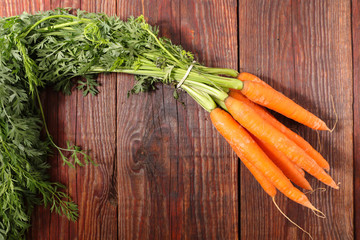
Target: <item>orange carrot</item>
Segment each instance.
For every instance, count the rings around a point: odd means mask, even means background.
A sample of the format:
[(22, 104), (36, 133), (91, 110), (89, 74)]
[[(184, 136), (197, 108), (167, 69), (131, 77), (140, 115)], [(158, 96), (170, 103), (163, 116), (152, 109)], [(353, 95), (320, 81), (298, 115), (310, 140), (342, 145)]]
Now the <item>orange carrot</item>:
[(283, 153), (291, 160), (306, 171), (324, 183), (338, 190), (338, 187), (331, 177), (311, 158), (307, 155), (303, 149), (302, 149), (289, 139), (282, 133), (266, 121), (260, 116), (250, 107), (246, 104), (231, 97), (228, 97), (225, 101), (226, 106), (228, 110), (235, 119), (236, 120), (251, 133), (261, 140), (269, 144), (271, 144), (277, 149)]
[[(240, 158), (243, 163), (253, 175), (258, 182), (267, 194), (272, 197), (275, 197), (276, 193), (276, 189), (270, 181), (249, 161), (243, 156)], [(239, 156), (243, 155), (233, 146), (231, 146), (238, 156)]]
[(300, 147), (312, 158), (316, 161), (318, 165), (327, 170), (330, 168), (329, 163), (323, 158), (321, 154), (314, 149), (309, 143), (300, 136), (289, 129), (280, 122), (267, 111), (262, 107), (254, 103), (245, 97), (240, 91), (236, 90), (230, 90), (229, 95), (230, 96), (249, 105), (252, 108), (266, 121), (276, 128), (294, 142)]
[(294, 164), (294, 166), (299, 172), (302, 176), (305, 176), (305, 174), (304, 170), (300, 168), (297, 164)]
[(240, 75), (237, 77), (245, 83), (241, 91), (244, 95), (252, 101), (273, 110), (282, 114), (285, 116), (305, 125), (316, 130), (329, 130), (329, 129), (324, 122), (313, 114), (308, 111), (285, 96), (281, 93), (277, 91), (267, 84), (258, 78), (253, 75), (251, 75), (255, 77), (251, 80), (243, 80), (240, 78), (247, 79), (251, 79), (250, 74), (244, 75), (246, 74)]
[(265, 86), (269, 86), (269, 87), (271, 86), (267, 84), (267, 83), (263, 81), (258, 77), (252, 74), (245, 72), (240, 73), (237, 77), (237, 79), (238, 79), (242, 81), (251, 81), (263, 84)]
[(303, 193), (293, 186), (290, 181), (282, 172), (267, 156), (255, 142), (243, 127), (232, 118), (230, 114), (219, 108), (217, 108), (211, 111), (210, 116), (213, 124), (222, 136), (228, 141), (240, 158), (243, 157), (247, 160), (267, 178), (275, 187), (289, 198), (298, 203), (315, 210), (314, 206), (310, 202), (304, 193)]
[(266, 154), (282, 171), (291, 181), (300, 187), (305, 189), (308, 190), (312, 190), (312, 189), (309, 183), (300, 172), (296, 169), (295, 164), (282, 153), (271, 145), (266, 143), (265, 142), (260, 140), (254, 136), (252, 136), (255, 141), (259, 146)]

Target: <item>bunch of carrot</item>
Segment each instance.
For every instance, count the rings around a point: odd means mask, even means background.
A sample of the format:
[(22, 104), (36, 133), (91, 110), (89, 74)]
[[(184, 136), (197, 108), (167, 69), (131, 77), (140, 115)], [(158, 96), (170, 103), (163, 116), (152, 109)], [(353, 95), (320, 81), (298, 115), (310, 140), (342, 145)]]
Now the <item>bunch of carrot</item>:
[[(156, 82), (175, 86), (174, 98), (178, 96), (178, 89), (184, 90), (206, 110), (210, 112), (212, 122), (216, 128), (225, 138), (246, 166), (273, 200), (278, 190), (294, 201), (316, 211), (304, 193), (293, 186), (292, 182), (305, 190), (313, 190), (304, 176), (304, 170), (333, 188), (339, 188), (325, 170), (330, 170), (327, 161), (302, 138), (284, 126), (265, 110), (262, 106), (269, 108), (316, 130), (329, 130), (324, 122), (275, 90), (255, 76), (248, 73), (239, 73), (234, 69), (206, 67), (195, 61), (194, 55), (166, 38), (160, 38), (158, 28), (150, 26), (143, 16), (122, 21), (118, 17), (76, 10), (76, 17), (67, 9), (57, 9), (52, 11), (27, 14), (0, 19), (0, 41), (3, 46), (0, 50), (0, 143), (0, 181), (5, 183), (0, 185), (0, 239), (16, 239), (23, 238), (30, 223), (31, 211), (36, 204), (50, 205), (51, 209), (66, 216), (73, 221), (78, 217), (77, 207), (64, 192), (60, 191), (61, 184), (48, 182), (46, 157), (50, 145), (57, 149), (63, 161), (70, 166), (81, 165), (80, 156), (87, 162), (91, 159), (80, 147), (69, 145), (67, 150), (56, 145), (47, 128), (39, 93), (43, 87), (52, 85), (65, 93), (71, 93), (74, 83), (78, 82), (78, 88), (83, 90), (84, 94), (97, 94), (97, 82), (90, 76), (106, 72), (128, 73), (136, 75), (136, 83), (130, 93), (145, 92), (156, 88)], [(42, 121), (48, 140), (40, 139), (41, 125)], [(84, 80), (74, 81), (74, 77), (84, 77)], [(65, 157), (67, 151), (72, 158)]]
[[(208, 107), (213, 125), (227, 141), (244, 164), (250, 171), (268, 195), (274, 198), (278, 190), (292, 200), (315, 211), (319, 211), (311, 203), (303, 192), (294, 187), (293, 183), (306, 190), (313, 190), (304, 176), (306, 171), (322, 182), (338, 190), (338, 186), (328, 174), (329, 164), (308, 142), (285, 126), (272, 116), (263, 106), (280, 113), (311, 128), (318, 130), (329, 130), (325, 123), (320, 119), (268, 85), (256, 76), (243, 72), (236, 77), (243, 82), (242, 90), (229, 89), (226, 95), (221, 98), (212, 108)], [(192, 92), (186, 91), (193, 96)]]

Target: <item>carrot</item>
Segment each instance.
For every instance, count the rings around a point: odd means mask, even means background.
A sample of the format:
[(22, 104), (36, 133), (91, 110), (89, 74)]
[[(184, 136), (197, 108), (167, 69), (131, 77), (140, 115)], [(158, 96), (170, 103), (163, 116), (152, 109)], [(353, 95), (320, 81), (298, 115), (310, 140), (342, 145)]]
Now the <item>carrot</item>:
[(240, 73), (237, 77), (237, 79), (238, 79), (242, 81), (252, 81), (263, 84), (265, 86), (269, 86), (269, 87), (271, 86), (267, 84), (267, 83), (263, 81), (258, 77), (252, 74), (245, 72)]
[(293, 186), (290, 181), (282, 172), (267, 156), (255, 142), (243, 127), (238, 123), (225, 111), (219, 108), (216, 108), (210, 112), (210, 116), (213, 124), (222, 136), (228, 141), (239, 157), (249, 161), (256, 168), (281, 192), (289, 198), (296, 202), (309, 208), (315, 210), (314, 206), (310, 202), (304, 193), (303, 193)]
[(250, 107), (246, 104), (231, 97), (229, 97), (225, 100), (225, 104), (228, 110), (231, 114), (241, 125), (258, 138), (266, 143), (271, 144), (277, 149), (282, 152), (291, 160), (306, 171), (324, 183), (338, 190), (338, 187), (331, 177), (311, 158), (307, 155), (303, 149), (302, 149), (289, 139), (282, 133), (266, 121), (260, 116)]
[(244, 85), (241, 91), (244, 95), (252, 101), (275, 111), (280, 113), (285, 116), (305, 125), (316, 130), (330, 130), (323, 121), (308, 111), (285, 96), (281, 93), (277, 91), (267, 84), (258, 78), (254, 76), (253, 80), (247, 80), (243, 81), (241, 77), (245, 79), (250, 79), (249, 74), (244, 76), (240, 74), (238, 78), (244, 82)]
[(231, 89), (228, 95), (249, 105), (252, 108), (266, 121), (276, 128), (294, 142), (300, 147), (312, 158), (316, 161), (318, 165), (327, 170), (329, 170), (330, 166), (328, 162), (323, 158), (321, 154), (314, 149), (309, 143), (300, 136), (289, 129), (280, 122), (267, 111), (262, 107), (254, 103), (244, 96), (240, 91)]
[(294, 164), (294, 166), (299, 172), (302, 176), (305, 176), (305, 174), (304, 170), (300, 168), (297, 164)]
[(260, 140), (254, 136), (252, 136), (255, 141), (259, 146), (266, 154), (282, 171), (291, 181), (300, 187), (305, 189), (308, 190), (312, 190), (312, 188), (309, 183), (304, 177), (298, 170), (295, 166), (296, 165), (282, 153), (271, 145), (266, 143), (265, 142)]
[(252, 174), (264, 190), (267, 194), (273, 198), (276, 194), (276, 189), (274, 186), (254, 165), (243, 156), (242, 155), (236, 148), (236, 147), (231, 146), (233, 149), (237, 154), (243, 163)]

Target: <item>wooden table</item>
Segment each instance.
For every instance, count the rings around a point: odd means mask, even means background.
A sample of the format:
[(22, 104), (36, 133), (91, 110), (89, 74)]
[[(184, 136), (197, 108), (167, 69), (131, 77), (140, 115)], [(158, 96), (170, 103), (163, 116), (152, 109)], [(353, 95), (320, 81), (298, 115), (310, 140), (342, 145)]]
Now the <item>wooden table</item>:
[[(211, 125), (208, 114), (187, 97), (182, 95), (185, 107), (173, 99), (171, 88), (160, 86), (156, 92), (126, 98), (127, 92), (133, 84), (133, 76), (111, 74), (100, 78), (100, 94), (96, 97), (83, 97), (78, 91), (67, 97), (49, 90), (43, 95), (50, 130), (58, 144), (64, 145), (67, 140), (92, 150), (92, 155), (99, 165), (86, 167), (75, 170), (64, 167), (57, 155), (50, 160), (52, 165), (51, 178), (69, 186), (68, 191), (79, 205), (80, 217), (75, 224), (40, 207), (34, 212), (32, 226), (28, 235), (30, 239), (247, 239), (308, 239), (304, 234), (285, 219), (276, 209), (271, 200), (236, 157), (224, 140)], [(342, 184), (339, 191), (326, 188), (326, 192), (317, 191), (309, 196), (310, 200), (326, 214), (326, 219), (317, 218), (312, 212), (291, 202), (278, 193), (277, 202), (288, 216), (311, 233), (315, 239), (360, 239), (360, 58), (360, 1), (264, 0), (176, 0), (172, 1), (150, 0), (100, 0), (96, 1), (84, 0), (1, 0), (0, 15), (6, 16), (58, 7), (70, 7), (116, 15), (124, 19), (129, 16), (144, 14), (151, 24), (159, 25), (162, 35), (170, 37), (172, 41), (195, 53), (197, 59), (208, 66), (232, 68), (253, 73), (325, 120), (332, 127), (336, 118), (331, 101), (332, 97), (339, 120), (335, 132), (316, 132), (278, 115), (279, 119), (306, 139), (328, 159), (332, 168), (330, 174)], [(314, 188), (321, 188), (325, 186), (312, 178), (307, 177)]]

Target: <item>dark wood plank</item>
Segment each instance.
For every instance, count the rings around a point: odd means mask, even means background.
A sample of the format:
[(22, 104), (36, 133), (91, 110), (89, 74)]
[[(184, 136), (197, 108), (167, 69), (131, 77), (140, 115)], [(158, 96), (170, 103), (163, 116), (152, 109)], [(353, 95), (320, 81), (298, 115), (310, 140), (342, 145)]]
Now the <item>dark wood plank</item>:
[[(43, 206), (36, 206), (31, 218), (31, 227), (28, 232), (28, 239), (48, 239), (51, 234), (51, 227), (53, 223), (53, 228), (55, 228), (59, 220), (57, 216), (53, 216), (48, 208), (44, 208)], [(50, 103), (57, 102), (57, 95), (50, 91), (48, 92), (42, 92), (41, 95), (42, 103), (45, 110), (45, 117), (47, 120), (49, 131), (53, 134), (54, 141), (58, 141), (57, 128), (57, 106), (51, 106)], [(49, 173), (50, 175), (50, 179), (54, 181), (59, 181), (57, 178), (57, 168), (56, 170), (57, 162), (57, 153), (55, 153), (54, 156), (47, 158), (51, 166)]]
[[(179, 186), (182, 190), (182, 209), (178, 214), (182, 219), (182, 239), (238, 239), (238, 160), (228, 145), (211, 124), (209, 114), (194, 102), (188, 95), (185, 99), (186, 107), (178, 105), (179, 117), (179, 151), (182, 155), (179, 159), (176, 175)], [(181, 2), (181, 43), (185, 49), (194, 52), (197, 60), (208, 66), (219, 67), (237, 68), (238, 61), (237, 46), (237, 1), (229, 0), (211, 1), (186, 0)]]
[[(56, 99), (47, 102), (48, 106), (46, 109), (56, 112), (56, 125), (53, 131), (56, 135), (56, 142), (60, 147), (65, 147), (68, 141), (72, 144), (76, 144), (76, 127), (77, 123), (76, 114), (77, 99), (75, 94), (68, 96), (63, 95), (65, 94), (53, 92), (52, 90), (48, 89), (46, 93)], [(53, 163), (54, 172), (52, 174), (53, 179), (62, 183), (67, 187), (67, 192), (77, 204), (76, 183), (76, 169), (72, 169), (63, 164), (62, 160), (58, 154), (56, 153), (57, 161)], [(74, 239), (76, 236), (77, 230), (77, 222), (71, 222), (67, 219), (56, 214), (52, 214), (49, 224), (49, 238), (70, 239)], [(68, 1), (64, 2), (52, 0), (50, 6), (52, 7), (44, 10), (53, 9), (59, 7), (66, 7), (79, 8), (80, 6), (79, 1)], [(32, 227), (32, 232), (39, 232), (43, 230)]]
[[(65, 96), (59, 92), (59, 108), (58, 143), (63, 146), (66, 146), (66, 141), (70, 141), (70, 143), (74, 144), (78, 144), (77, 141), (76, 131), (77, 125), (77, 95), (78, 94), (74, 93), (69, 96)], [(66, 178), (66, 174), (68, 175), (67, 181), (63, 180), (68, 188), (68, 193), (73, 199), (73, 201), (79, 204), (77, 181), (77, 169), (72, 169), (65, 166), (60, 166), (59, 177), (64, 176), (62, 179)], [(63, 218), (61, 228), (63, 232), (68, 235), (68, 239), (76, 239), (78, 235), (78, 222), (70, 222)], [(70, 7), (76, 9), (80, 8), (80, 0), (68, 0), (64, 1), (52, 0), (51, 8), (53, 9), (59, 7)], [(60, 158), (59, 161), (59, 165), (62, 165)], [(83, 215), (80, 213), (80, 217)], [(63, 239), (66, 239), (65, 235)]]
[[(91, 155), (98, 165), (97, 167), (90, 166), (77, 169), (76, 175), (77, 201), (79, 205), (80, 216), (77, 225), (77, 239), (117, 239), (117, 191), (115, 185), (117, 176), (116, 159), (116, 75), (101, 75), (98, 79), (101, 86), (98, 88), (100, 92), (97, 96), (88, 96), (84, 98), (81, 92), (77, 92), (77, 103), (76, 143), (85, 148), (91, 150)], [(116, 15), (116, 1), (97, 1), (97, 2), (81, 0), (81, 9), (91, 12), (103, 12), (110, 15)]]
[[(150, 95), (133, 96), (126, 100), (125, 92), (131, 86), (126, 81), (130, 78), (120, 75), (118, 89), (118, 127), (119, 179), (119, 238), (126, 239), (137, 238), (146, 239), (159, 238), (166, 238), (171, 235), (173, 239), (230, 238), (237, 238), (237, 159), (231, 155), (226, 145), (215, 145), (221, 140), (211, 127), (211, 123), (206, 119), (208, 114), (196, 106), (190, 98), (184, 98), (187, 104), (186, 110), (181, 106), (173, 107), (176, 103), (172, 98), (172, 91), (167, 88), (162, 90), (162, 100), (160, 91)], [(208, 32), (215, 36), (215, 28), (223, 29), (224, 35), (210, 40), (204, 38), (197, 42), (191, 42), (191, 37), (196, 32), (204, 33), (202, 29), (211, 17), (211, 13), (204, 13), (210, 9), (215, 9), (213, 13), (222, 14), (221, 8), (229, 2), (203, 4), (189, 1), (181, 3), (181, 9), (196, 8), (201, 9), (181, 13), (181, 21), (186, 20), (188, 24), (182, 24), (181, 42), (185, 41), (189, 50), (204, 49), (206, 53), (199, 59), (213, 65), (220, 55), (217, 66), (229, 64), (236, 68), (236, 50), (228, 55), (228, 60), (223, 53), (227, 46), (222, 46), (217, 42), (219, 38), (230, 39), (231, 49), (236, 48), (236, 34), (231, 31), (232, 27), (227, 25), (220, 17), (216, 24), (209, 26)], [(122, 17), (144, 13), (151, 23), (159, 23), (163, 35), (169, 36), (175, 42), (179, 42), (177, 15), (175, 10), (179, 11), (176, 2), (167, 3), (152, 1), (145, 3), (131, 3), (131, 7), (121, 2), (122, 9), (117, 13)], [(191, 14), (202, 14), (205, 19), (201, 22), (196, 22)], [(169, 216), (162, 211), (170, 211), (171, 226), (168, 225)], [(236, 3), (231, 14), (236, 15)], [(223, 17), (229, 17), (230, 13), (226, 12)], [(218, 161), (220, 155), (224, 163)], [(216, 141), (212, 141), (212, 137), (217, 137)], [(161, 13), (154, 16), (152, 12)], [(214, 154), (213, 150), (221, 150)], [(138, 8), (132, 9), (133, 5)], [(214, 45), (219, 48), (213, 49)]]
[[(49, 126), (49, 130), (53, 136), (55, 141), (59, 146), (64, 147), (66, 146), (66, 141), (70, 141), (72, 144), (76, 142), (75, 136), (76, 124), (76, 94), (69, 96), (65, 96), (61, 93), (57, 93), (50, 89), (48, 89), (44, 94), (44, 110), (45, 108), (47, 122)], [(35, 211), (36, 216), (32, 217), (41, 223), (42, 223), (42, 226), (33, 225), (31, 229), (32, 239), (52, 239), (56, 238), (63, 239), (74, 239), (73, 235), (74, 231), (71, 231), (74, 226), (76, 227), (77, 223), (70, 222), (64, 217), (55, 214), (51, 214), (49, 219), (42, 217), (42, 207), (38, 207)], [(76, 203), (76, 195), (72, 190), (74, 185), (76, 186), (76, 181), (72, 181), (72, 179), (76, 179), (76, 170), (71, 169), (68, 167), (63, 165), (63, 163), (57, 152), (54, 151), (55, 155), (49, 159), (52, 166), (50, 174), (53, 181), (58, 181), (69, 187), (66, 192), (71, 195)], [(69, 1), (65, 4), (60, 2), (51, 1), (51, 3), (42, 10), (46, 10), (53, 9), (57, 7), (71, 7), (76, 8), (81, 7), (75, 3)]]
[[(155, 92), (141, 94), (127, 98), (127, 91), (131, 89), (133, 82), (133, 76), (118, 75), (117, 127), (118, 151), (118, 179), (119, 201), (119, 239), (170, 239), (171, 234), (170, 217), (171, 211), (170, 207), (171, 203), (170, 168), (171, 164), (178, 159), (177, 146), (177, 120), (176, 103), (173, 99), (171, 89), (161, 87)], [(170, 37), (176, 41), (179, 37), (179, 10), (177, 1), (118, 1), (118, 14), (123, 20), (132, 15), (137, 16), (143, 14), (149, 22), (160, 26), (161, 34)]]
[(360, 84), (359, 80), (360, 76), (360, 46), (359, 48), (360, 40), (360, 1), (353, 0), (352, 3), (352, 14), (353, 52), (353, 81), (354, 103), (353, 107), (354, 111), (354, 150), (354, 171), (353, 169), (354, 177), (354, 208), (355, 222), (354, 226), (355, 232), (355, 239), (360, 239), (360, 173), (360, 110)]
[(51, 4), (51, 0), (35, 0), (37, 1), (29, 0), (20, 0), (22, 1), (16, 0), (5, 0), (1, 1), (1, 8), (2, 16), (9, 16), (18, 15), (24, 12), (35, 13), (33, 12), (49, 9)]
[[(61, 93), (55, 93), (50, 90), (48, 94), (57, 95), (57, 101), (48, 103), (57, 106), (57, 125), (56, 127), (57, 139), (56, 143), (61, 147), (65, 147), (68, 141), (72, 144), (77, 144), (76, 138), (77, 114), (77, 99), (76, 92), (69, 96), (67, 96)], [(77, 169), (72, 169), (62, 163), (62, 159), (57, 155), (57, 161), (54, 167), (58, 170), (53, 176), (55, 180), (60, 182), (67, 186), (67, 192), (78, 205), (77, 190)], [(50, 238), (71, 239), (75, 239), (77, 236), (78, 223), (71, 222), (66, 219), (55, 214), (51, 214), (53, 219), (50, 223)], [(80, 1), (65, 1), (51, 0), (51, 9), (62, 7), (80, 8)], [(34, 228), (31, 231), (41, 231), (43, 230)]]
[[(321, 152), (329, 161), (332, 168), (330, 172), (334, 179), (342, 183), (340, 191), (329, 189), (324, 193), (315, 193), (309, 196), (310, 200), (327, 215), (327, 219), (323, 220), (316, 217), (309, 211), (286, 200), (279, 194), (278, 201), (280, 206), (293, 220), (306, 229), (317, 239), (349, 239), (353, 238), (352, 160), (353, 156), (352, 133), (352, 90), (350, 7), (349, 1), (325, 1), (321, 2), (309, 1), (250, 1), (242, 0), (239, 7), (240, 29), (240, 69), (257, 74), (276, 88), (322, 118), (331, 126), (335, 123), (335, 116), (331, 103), (331, 97), (334, 98), (335, 108), (339, 116), (338, 128), (332, 133), (320, 133), (320, 138), (323, 148)], [(297, 239), (305, 237), (302, 232), (297, 229), (283, 218), (272, 205), (269, 198), (259, 191), (259, 187), (249, 175), (242, 170), (241, 213), (241, 236), (245, 239)], [(285, 123), (303, 136), (314, 146), (318, 147), (316, 133), (291, 121), (281, 118)], [(308, 176), (313, 187), (325, 187), (321, 183)]]
[[(291, 32), (291, 1), (253, 1), (241, 0), (239, 6), (239, 49), (240, 70), (255, 74), (271, 85), (276, 89), (280, 90), (286, 95), (291, 97), (290, 92), (294, 83), (294, 71), (292, 41)], [(241, 231), (241, 239), (277, 239), (289, 237), (288, 239), (294, 239), (298, 230), (287, 224), (287, 220), (276, 210), (269, 196), (265, 193), (245, 166), (241, 163), (241, 197), (240, 201), (241, 209), (240, 213)], [(295, 205), (291, 205), (291, 212), (287, 211), (288, 201), (278, 193), (277, 202), (282, 209), (293, 219), (301, 225), (303, 223), (301, 219), (297, 217), (302, 209)]]
[(97, 97), (89, 96), (85, 98), (79, 94), (77, 100), (77, 112), (76, 143), (87, 149), (91, 149), (91, 155), (99, 166), (93, 166), (78, 168), (76, 174), (77, 201), (79, 205), (80, 216), (78, 220), (77, 239), (117, 239), (117, 192), (113, 185), (116, 183), (116, 134), (115, 130), (116, 126), (115, 118), (116, 114), (115, 104), (116, 90), (116, 79), (114, 75), (102, 76), (98, 79), (101, 84), (99, 88), (100, 93)]
[[(353, 142), (352, 138), (353, 132), (353, 111), (351, 107), (353, 99), (352, 84), (351, 16), (351, 10), (350, 1), (325, 1), (321, 2), (305, 1), (296, 1), (292, 3), (293, 25), (293, 41), (295, 56), (295, 87), (297, 94), (293, 95), (294, 99), (301, 103), (311, 111), (320, 116), (327, 122), (329, 126), (333, 126), (336, 118), (331, 102), (332, 97), (339, 120), (337, 127), (333, 133), (326, 132), (321, 133), (322, 151), (323, 156), (328, 159), (331, 167), (330, 173), (336, 181), (341, 182), (339, 191), (327, 188), (328, 192), (309, 197), (311, 201), (327, 215), (325, 222), (315, 217), (310, 213), (305, 222), (305, 227), (314, 233), (314, 238), (338, 239), (352, 239), (354, 230), (353, 221)], [(318, 140), (310, 135), (311, 130), (304, 127), (298, 130), (305, 133), (305, 138), (310, 140), (314, 146)], [(313, 178), (311, 183), (315, 188), (324, 186)]]
[(54, 9), (59, 7), (63, 8), (67, 8), (80, 9), (82, 0), (51, 0), (51, 9)]

